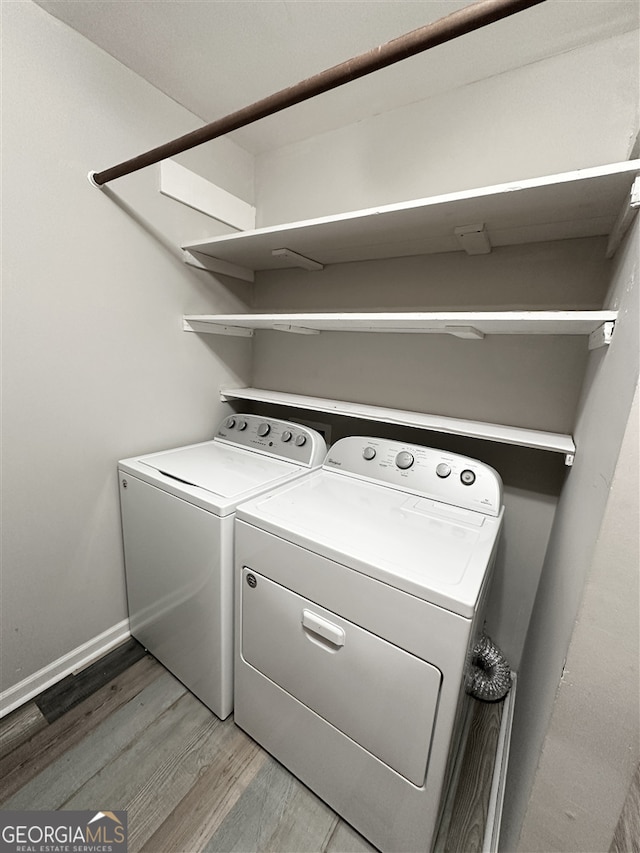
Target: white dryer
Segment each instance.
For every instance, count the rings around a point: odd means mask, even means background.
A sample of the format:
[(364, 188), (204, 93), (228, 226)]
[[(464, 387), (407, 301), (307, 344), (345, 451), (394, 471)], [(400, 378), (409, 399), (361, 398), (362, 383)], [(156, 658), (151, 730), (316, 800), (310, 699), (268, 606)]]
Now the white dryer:
[(465, 703), (464, 678), (469, 653), (482, 628), (483, 609), (502, 523), (502, 480), (494, 470), (481, 462), (425, 447), (372, 438), (350, 437), (335, 443), (321, 468), (299, 481), (278, 488), (239, 507), (236, 519), (236, 626), (235, 721), (382, 851), (426, 851), (432, 847), (460, 733)]
[(320, 465), (326, 454), (326, 445), (319, 432), (297, 424), (246, 414), (226, 418), (211, 441), (118, 462), (128, 604), (131, 634), (221, 719), (227, 718), (233, 707), (233, 525), (237, 504), (273, 487), (298, 478)]

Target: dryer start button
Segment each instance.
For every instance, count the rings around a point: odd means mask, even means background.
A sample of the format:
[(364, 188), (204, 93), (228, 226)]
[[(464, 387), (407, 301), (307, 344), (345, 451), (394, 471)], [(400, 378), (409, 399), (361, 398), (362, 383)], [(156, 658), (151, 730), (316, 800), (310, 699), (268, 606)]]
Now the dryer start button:
[(414, 463), (414, 456), (407, 451), (401, 451), (396, 455), (395, 462), (397, 467), (403, 470), (409, 469)]
[(464, 485), (469, 486), (473, 484), (476, 480), (476, 476), (474, 472), (470, 469), (466, 469), (462, 471), (460, 477), (461, 481)]

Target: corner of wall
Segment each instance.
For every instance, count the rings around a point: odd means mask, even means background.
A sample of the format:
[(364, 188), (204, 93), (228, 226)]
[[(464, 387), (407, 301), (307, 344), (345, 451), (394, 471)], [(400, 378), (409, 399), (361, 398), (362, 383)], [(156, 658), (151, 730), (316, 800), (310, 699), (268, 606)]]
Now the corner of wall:
[[(624, 466), (619, 457), (638, 382), (639, 357), (638, 322), (638, 266), (640, 255), (640, 226), (637, 218), (614, 259), (608, 303), (617, 305), (619, 317), (609, 351), (593, 351), (583, 386), (574, 432), (577, 448), (576, 461), (568, 476), (558, 507), (542, 573), (521, 666), (518, 702), (516, 707), (501, 849), (516, 850), (523, 819), (534, 821), (535, 810), (527, 812), (531, 797), (542, 797), (540, 789), (536, 790), (540, 758), (555, 710), (559, 686), (572, 637), (576, 618), (594, 562), (597, 542), (608, 505), (612, 499), (614, 475)], [(562, 790), (556, 790), (554, 802), (547, 804), (551, 813), (562, 808)], [(523, 831), (523, 838), (532, 838), (530, 824)]]

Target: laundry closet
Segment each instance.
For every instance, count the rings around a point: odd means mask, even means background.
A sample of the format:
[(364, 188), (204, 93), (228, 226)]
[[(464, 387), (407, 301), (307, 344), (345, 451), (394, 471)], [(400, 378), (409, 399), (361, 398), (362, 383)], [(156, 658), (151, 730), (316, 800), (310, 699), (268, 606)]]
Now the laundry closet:
[[(504, 524), (487, 611), (487, 628), (517, 675), (504, 796), (503, 843), (515, 850), (522, 822), (527, 850), (541, 844), (548, 826), (573, 839), (581, 826), (610, 838), (608, 822), (639, 759), (627, 745), (635, 724), (629, 696), (636, 682), (628, 641), (638, 629), (628, 535), (638, 526), (632, 502), (615, 503), (634, 489), (633, 416), (638, 374), (638, 186), (637, 29), (613, 35), (529, 65), (253, 155), (227, 138), (178, 157), (178, 163), (257, 209), (256, 233), (273, 232), (262, 249), (250, 226), (239, 232), (158, 192), (162, 167), (154, 166), (97, 190), (86, 174), (193, 128), (195, 116), (34, 3), (4, 4), (4, 88), (7, 234), (3, 246), (6, 379), (4, 385), (6, 516), (2, 598), (3, 713), (126, 636), (126, 605), (116, 470), (117, 459), (207, 440), (224, 417), (242, 411), (301, 422), (333, 441), (353, 434), (410, 442), (475, 458), (497, 470), (504, 481)], [(583, 608), (595, 602), (598, 619), (593, 631)], [(601, 764), (586, 751), (595, 744)]]
[[(605, 167), (608, 176), (587, 170), (351, 214), (265, 228), (245, 235), (186, 244), (186, 252), (203, 264), (239, 262), (244, 254), (257, 269), (252, 314), (185, 315), (185, 331), (198, 334), (252, 335), (252, 388), (221, 388), (221, 397), (233, 405), (304, 420), (329, 431), (333, 441), (351, 433), (413, 441), (483, 460), (499, 471), (505, 483), (505, 523), (488, 605), (487, 629), (518, 672), (527, 658), (526, 641), (538, 594), (547, 594), (543, 571), (559, 571), (554, 582), (569, 600), (576, 590), (566, 590), (571, 563), (592, 534), (585, 522), (595, 511), (591, 465), (608, 466), (602, 414), (616, 408), (619, 388), (629, 404), (637, 376), (637, 223), (627, 232), (634, 213), (626, 213), (640, 160)], [(464, 226), (468, 199), (485, 228), (478, 228), (485, 242), (480, 253), (465, 252), (463, 239), (456, 247), (453, 225)], [(607, 209), (605, 184), (612, 188), (619, 179), (623, 192), (613, 192), (607, 236), (587, 233)], [(280, 242), (303, 257), (288, 254), (287, 262), (299, 269), (271, 269), (281, 264)], [(427, 248), (420, 254), (396, 258), (413, 240)], [(393, 244), (393, 216), (405, 216), (398, 245)], [(426, 207), (432, 230), (419, 228)], [(505, 243), (490, 248), (488, 233)], [(521, 737), (516, 716), (513, 738)], [(537, 613), (543, 624), (550, 614)]]

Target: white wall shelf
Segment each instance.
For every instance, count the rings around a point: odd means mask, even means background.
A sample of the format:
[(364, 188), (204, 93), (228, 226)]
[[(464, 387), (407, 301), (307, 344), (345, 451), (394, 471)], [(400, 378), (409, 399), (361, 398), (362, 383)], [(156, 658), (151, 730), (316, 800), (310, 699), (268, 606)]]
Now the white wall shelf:
[(208, 256), (242, 268), (246, 278), (250, 271), (283, 268), (297, 265), (281, 250), (286, 249), (320, 265), (464, 250), (458, 235), (461, 229), (481, 228), (492, 247), (571, 238), (612, 235), (619, 221), (621, 206), (628, 207), (631, 200), (631, 189), (640, 167), (640, 159), (604, 166), (398, 203), (186, 243), (183, 247), (191, 257)]
[[(259, 229), (183, 244), (186, 259), (208, 268), (251, 280), (255, 271), (300, 266), (316, 275), (328, 264), (458, 251), (483, 254), (495, 247), (583, 237), (609, 236), (609, 256), (632, 219), (634, 185), (637, 196), (640, 159), (620, 163), (438, 196)], [(488, 335), (586, 335), (590, 349), (609, 344), (618, 314), (614, 311), (540, 311), (286, 313), (185, 315), (185, 331), (251, 337), (255, 330), (271, 330), (308, 335), (332, 332), (440, 333), (477, 341)], [(566, 465), (573, 463), (575, 448), (572, 436), (368, 405), (250, 388), (225, 390), (221, 398), (261, 402), (419, 428), (564, 454)]]
[(575, 445), (572, 437), (568, 435), (435, 415), (330, 399), (252, 388), (221, 389), (222, 401), (240, 400), (266, 403), (349, 417), (422, 429), (564, 454), (566, 465), (572, 465), (575, 452)]
[(245, 336), (250, 336), (254, 330), (272, 330), (303, 334), (316, 334), (323, 331), (409, 333), (442, 333), (470, 339), (480, 339), (487, 335), (503, 334), (538, 335), (588, 335), (594, 346), (605, 345), (611, 339), (612, 326), (607, 326), (608, 333), (596, 334), (604, 325), (616, 323), (617, 311), (597, 311), (453, 312), (407, 312), (252, 314), (185, 315), (184, 320), (184, 331)]

